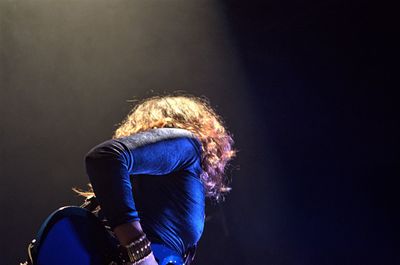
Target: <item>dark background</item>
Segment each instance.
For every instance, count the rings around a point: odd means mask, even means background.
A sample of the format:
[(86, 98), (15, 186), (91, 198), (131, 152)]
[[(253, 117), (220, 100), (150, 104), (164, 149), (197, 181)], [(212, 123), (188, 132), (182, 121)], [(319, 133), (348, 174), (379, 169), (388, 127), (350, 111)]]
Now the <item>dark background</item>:
[(87, 180), (84, 172), (83, 157), (92, 146), (111, 137), (113, 131), (133, 105), (129, 100), (181, 91), (198, 96), (206, 96), (224, 119), (235, 137), (238, 156), (229, 171), (234, 181), (232, 194), (219, 206), (209, 205), (209, 216), (195, 265), (232, 264), (248, 265), (325, 264), (400, 264), (399, 213), (398, 200), (399, 155), (398, 88), (397, 33), (396, 9), (384, 2), (292, 0), (270, 1), (110, 1), (46, 1), (0, 0), (0, 179), (1, 217), (0, 264), (15, 264), (25, 258), (27, 245), (46, 216), (59, 206), (81, 202), (71, 191), (71, 187), (85, 187)]

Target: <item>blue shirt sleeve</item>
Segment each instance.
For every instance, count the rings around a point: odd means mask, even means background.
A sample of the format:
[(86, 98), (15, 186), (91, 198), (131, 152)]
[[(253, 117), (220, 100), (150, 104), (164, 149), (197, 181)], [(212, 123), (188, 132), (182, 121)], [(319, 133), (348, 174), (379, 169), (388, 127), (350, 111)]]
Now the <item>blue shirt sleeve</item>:
[(201, 145), (198, 139), (189, 131), (183, 129), (171, 128), (159, 128), (135, 134), (131, 136), (127, 137), (109, 140), (98, 145), (91, 149), (85, 157), (86, 170), (95, 193), (104, 214), (113, 228), (121, 224), (140, 220), (132, 194), (131, 175), (140, 175), (144, 174), (149, 175), (160, 176), (181, 170), (191, 170), (191, 166), (199, 162), (201, 149)]

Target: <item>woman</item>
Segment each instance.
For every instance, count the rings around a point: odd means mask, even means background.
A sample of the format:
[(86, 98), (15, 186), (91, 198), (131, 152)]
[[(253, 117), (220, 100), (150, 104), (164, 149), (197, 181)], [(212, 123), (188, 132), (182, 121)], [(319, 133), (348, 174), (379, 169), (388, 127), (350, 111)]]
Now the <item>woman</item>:
[(233, 141), (231, 135), (224, 127), (220, 118), (213, 110), (207, 102), (202, 99), (190, 96), (162, 96), (149, 98), (135, 106), (116, 131), (112, 139), (98, 145), (88, 152), (85, 159), (87, 172), (94, 192), (104, 215), (119, 241), (127, 264), (153, 265), (162, 257), (152, 254), (156, 248), (159, 254), (165, 251), (175, 253), (184, 259), (197, 243), (202, 233), (205, 219), (204, 210), (206, 197), (218, 200), (229, 190), (224, 172), (226, 165), (236, 154), (232, 147)]

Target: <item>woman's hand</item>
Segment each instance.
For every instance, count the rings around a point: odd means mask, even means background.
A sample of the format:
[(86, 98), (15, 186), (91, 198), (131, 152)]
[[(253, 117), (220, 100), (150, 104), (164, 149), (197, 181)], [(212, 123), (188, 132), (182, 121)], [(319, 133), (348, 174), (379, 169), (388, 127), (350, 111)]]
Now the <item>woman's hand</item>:
[[(149, 256), (148, 256), (143, 260), (135, 264), (135, 265), (158, 265), (157, 261), (156, 261), (154, 256), (152, 252)], [(132, 265), (135, 263), (133, 263), (127, 262), (129, 263), (124, 263), (124, 265)]]

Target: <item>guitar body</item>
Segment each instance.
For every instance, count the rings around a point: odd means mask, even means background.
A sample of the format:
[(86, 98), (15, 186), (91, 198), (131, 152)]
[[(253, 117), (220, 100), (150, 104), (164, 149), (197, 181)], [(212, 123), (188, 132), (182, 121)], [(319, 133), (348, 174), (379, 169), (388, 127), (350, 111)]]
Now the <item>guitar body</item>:
[[(74, 206), (68, 206), (59, 209), (50, 215), (42, 225), (35, 239), (29, 248), (29, 263), (33, 265), (114, 265), (122, 264), (118, 257), (117, 241), (106, 229), (101, 221), (91, 212), (83, 208)], [(150, 245), (159, 265), (166, 265), (170, 264), (179, 265), (184, 265), (183, 259), (174, 252), (158, 244), (154, 244)]]
[(30, 252), (33, 265), (70, 265), (74, 264), (85, 265), (92, 265), (109, 264), (116, 258), (116, 247), (108, 233), (96, 216), (89, 211), (79, 207), (70, 206), (61, 208), (50, 215), (41, 226)]

